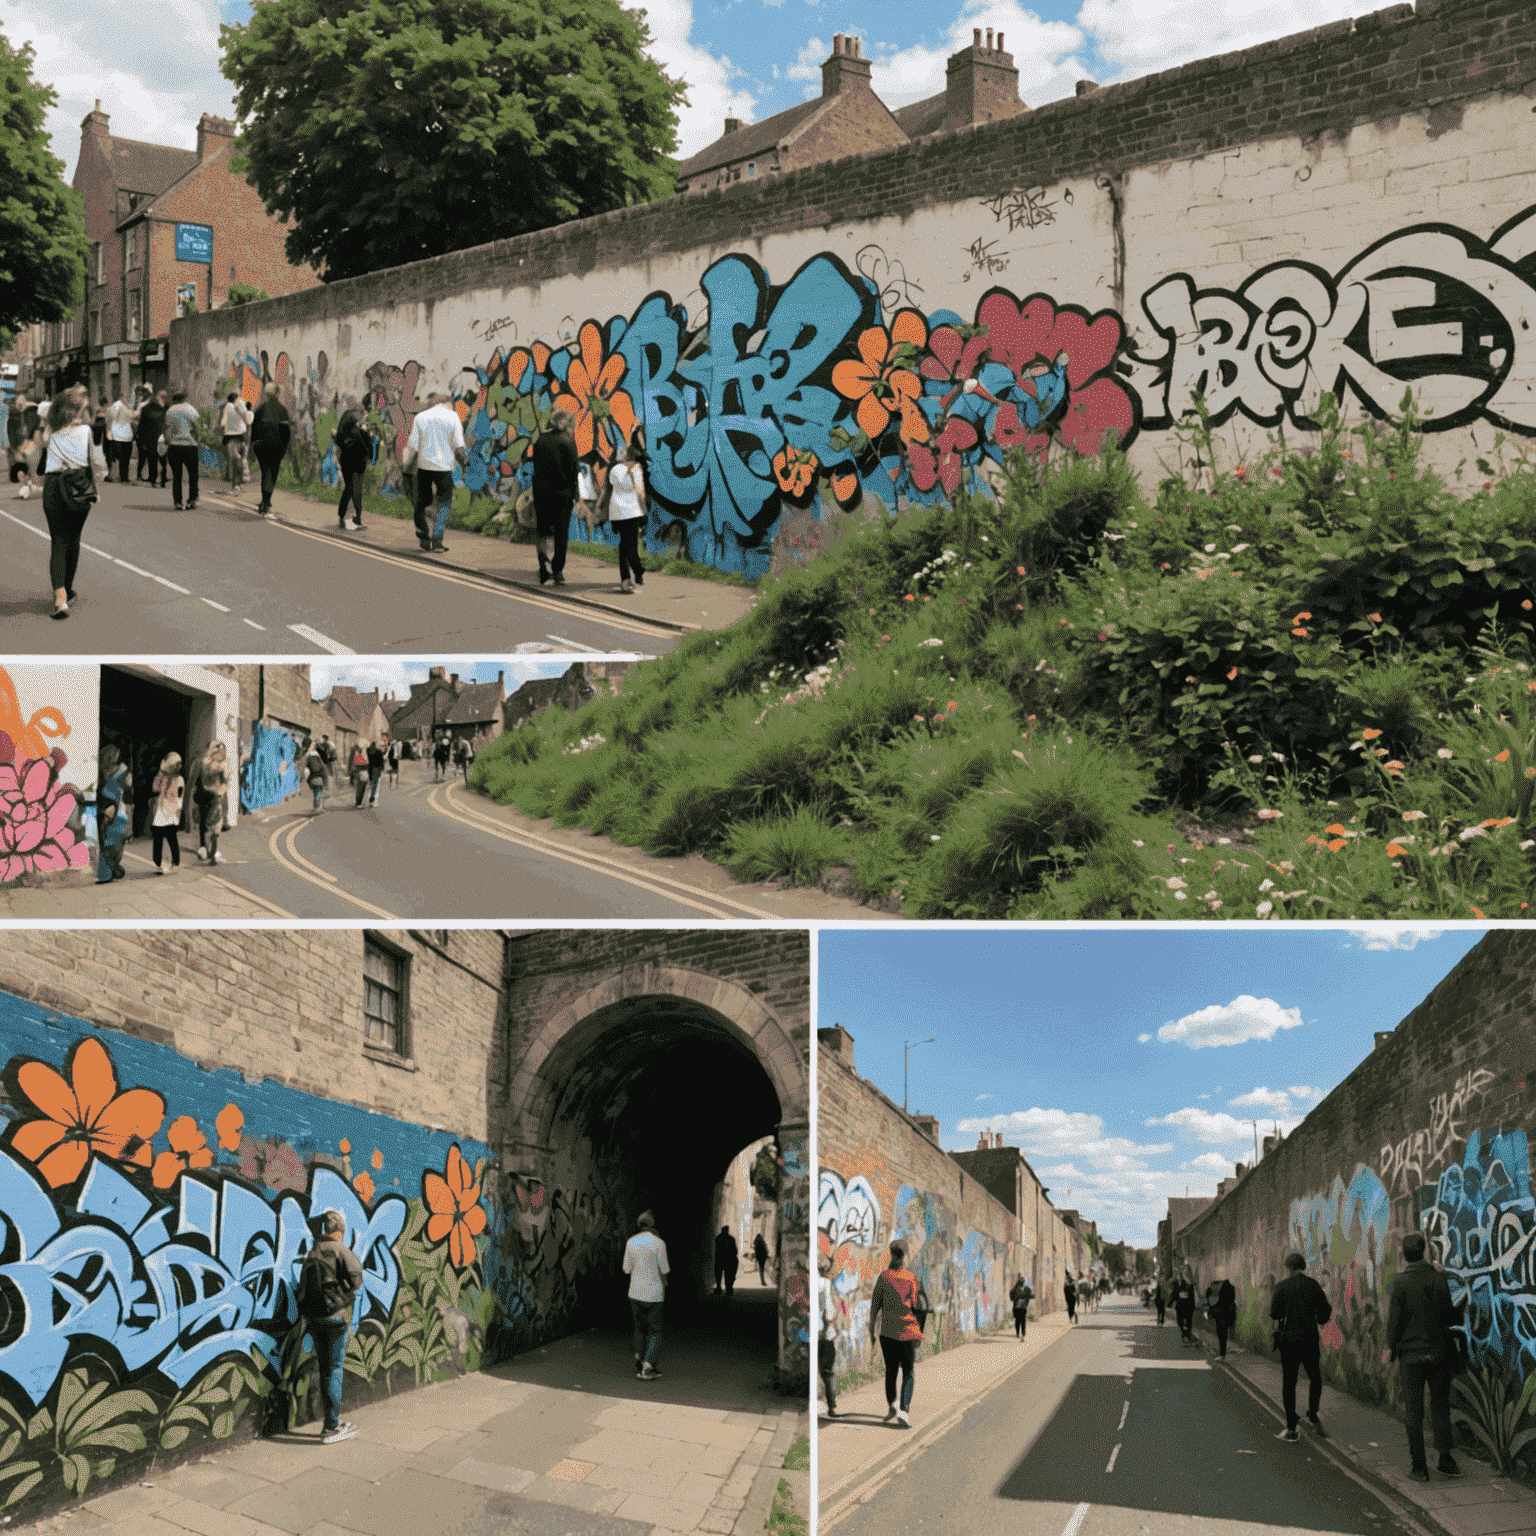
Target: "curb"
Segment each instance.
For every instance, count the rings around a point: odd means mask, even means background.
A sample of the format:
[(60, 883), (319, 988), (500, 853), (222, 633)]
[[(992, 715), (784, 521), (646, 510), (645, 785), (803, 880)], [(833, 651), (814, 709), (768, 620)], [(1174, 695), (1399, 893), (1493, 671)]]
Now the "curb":
[[(439, 559), (415, 561), (431, 569), (448, 570), (515, 590), (533, 593), (574, 606), (595, 609), (675, 633), (688, 634), (702, 631), (703, 625), (647, 617), (615, 604), (563, 592), (552, 583), (548, 586), (494, 575), (472, 567)], [(200, 499), (218, 504), (229, 510), (254, 511), (249, 505), (220, 493), (204, 493)], [(306, 533), (321, 534), (323, 530), (310, 528), (300, 523), (288, 523), (279, 513), (273, 512), (270, 520), (280, 526), (290, 527)], [(426, 556), (426, 551), (386, 550), (374, 551), (408, 560), (417, 555)], [(479, 537), (459, 529), (462, 536)]]
[(800, 1430), (799, 1414), (786, 1412), (782, 1414), (756, 1473), (746, 1500), (732, 1528), (734, 1536), (750, 1536), (765, 1529), (779, 1482), (783, 1474), (783, 1461)]

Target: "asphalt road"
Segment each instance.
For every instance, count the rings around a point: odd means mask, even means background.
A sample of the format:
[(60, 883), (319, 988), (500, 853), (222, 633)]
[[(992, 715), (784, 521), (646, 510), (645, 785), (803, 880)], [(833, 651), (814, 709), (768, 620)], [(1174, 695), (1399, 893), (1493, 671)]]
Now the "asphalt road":
[[(344, 782), (326, 795), (326, 809), (316, 816), (307, 793), (269, 810), (247, 813), (223, 844), (222, 878), (297, 918), (587, 919), (733, 919), (776, 915), (752, 907), (753, 891), (745, 887), (738, 898), (696, 885), (662, 860), (619, 861), (592, 851), (560, 848), (513, 828), (495, 805), (464, 789), (461, 779), (434, 783), (432, 764), (406, 762), (398, 786), (383, 785), (377, 807), (356, 807), (354, 790)], [(196, 860), (196, 834), (182, 833), (184, 859)]]
[[(1163, 1329), (1129, 1298), (1110, 1301), (981, 1400), (836, 1525), (838, 1536), (886, 1536), (940, 1531), (993, 1536), (1248, 1536), (1287, 1530), (1401, 1536), (1391, 1512), (1322, 1453), (1308, 1430), (1295, 1445), (1276, 1441), (1276, 1423), (1225, 1370), (1212, 1366), (1201, 1348), (1182, 1345), (1172, 1317)], [(873, 1424), (871, 1434), (901, 1433)], [(922, 1366), (918, 1367), (915, 1393), (922, 1394)]]
[(464, 574), (434, 568), (431, 557), (370, 550), (363, 534), (352, 543), (205, 501), (194, 511), (174, 512), (169, 491), (115, 482), (104, 486), (86, 525), (71, 617), (55, 623), (48, 574), (49, 541), (39, 492), (23, 502), (7, 484), (0, 492), (0, 655), (96, 655), (504, 654), (518, 649), (657, 655), (672, 648), (676, 633)]

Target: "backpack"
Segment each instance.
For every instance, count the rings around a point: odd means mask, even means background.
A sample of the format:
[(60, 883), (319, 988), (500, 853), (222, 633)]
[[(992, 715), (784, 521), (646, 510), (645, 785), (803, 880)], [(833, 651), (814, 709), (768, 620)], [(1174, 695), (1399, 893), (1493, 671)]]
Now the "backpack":
[(318, 1242), (304, 1257), (297, 1297), (298, 1309), (301, 1317), (312, 1320), (326, 1318), (349, 1309), (355, 1292), (332, 1274), (328, 1274), (319, 1252)]
[(339, 453), (353, 456), (362, 450), (364, 443), (363, 434), (356, 415), (348, 413), (339, 425), (336, 435), (336, 445)]

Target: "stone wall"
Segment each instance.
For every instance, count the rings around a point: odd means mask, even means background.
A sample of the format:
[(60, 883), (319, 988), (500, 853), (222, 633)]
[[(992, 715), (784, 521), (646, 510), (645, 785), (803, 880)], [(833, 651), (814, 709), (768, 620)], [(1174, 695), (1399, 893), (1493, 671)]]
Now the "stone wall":
[(1507, 1457), (1514, 1437), (1533, 1424), (1520, 1392), (1536, 1365), (1536, 1288), (1529, 1257), (1535, 1230), (1528, 1139), (1536, 1064), (1536, 938), (1523, 929), (1490, 932), (1366, 1060), (1224, 1196), (1177, 1231), (1173, 1259), (1192, 1266), (1199, 1291), (1213, 1280), (1231, 1277), (1238, 1292), (1240, 1342), (1269, 1352), (1268, 1303), (1288, 1252), (1299, 1250), (1333, 1302), (1334, 1317), (1322, 1334), (1324, 1379), (1371, 1402), (1400, 1402), (1396, 1371), (1383, 1360), (1390, 1284), (1402, 1266), (1401, 1239), (1421, 1230), (1464, 1306), (1473, 1370), (1459, 1380), (1454, 1409), (1462, 1420), (1478, 1422)]
[(366, 403), (385, 438), (376, 477), (399, 494), (398, 454), (429, 387), (449, 388), (467, 425), (474, 526), (510, 529), (532, 442), (559, 398), (575, 407), (580, 450), (601, 473), (636, 422), (647, 428), (653, 508), (647, 542), (755, 576), (768, 569), (777, 530), (799, 518), (788, 563), (827, 546), (802, 527), (864, 503), (931, 503), (981, 481), (1011, 448), (1093, 450), (1113, 430), (1152, 481), (1185, 456), (1175, 427), (1199, 389), (1220, 426), (1221, 456), (1261, 454), (1275, 428), (1304, 443), (1322, 390), (1343, 394), (1353, 417), (1394, 413), (1410, 382), (1430, 416), (1430, 459), (1447, 470), (1491, 451), (1493, 434), (1536, 435), (1536, 352), (1527, 337), (1536, 251), (1536, 172), (1523, 152), (1536, 80), (1536, 12), (1523, 0), (1420, 0), (1078, 96), (974, 129), (566, 225), (251, 306), (178, 320), (171, 329), (172, 372), (198, 403), (275, 380), (295, 417), (293, 471), (314, 482), (334, 480), (329, 432), (348, 402)]

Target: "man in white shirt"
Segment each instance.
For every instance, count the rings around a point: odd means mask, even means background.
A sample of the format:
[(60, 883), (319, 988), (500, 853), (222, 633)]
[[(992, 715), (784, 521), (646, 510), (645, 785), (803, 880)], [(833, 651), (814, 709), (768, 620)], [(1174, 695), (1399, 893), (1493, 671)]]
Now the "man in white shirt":
[[(429, 395), (428, 407), (414, 418), (406, 447), (406, 459), (414, 465), (416, 481), (415, 526), (422, 551), (446, 552), (443, 537), (452, 503), (454, 465), (467, 466), (468, 458), (462, 423), (446, 392), (437, 389)], [(427, 510), (435, 499), (438, 506), (435, 525), (428, 521)]]
[(246, 477), (249, 419), (245, 403), (236, 392), (230, 391), (220, 413), (220, 425), (228, 478), (233, 492), (237, 493), (242, 489)]
[(121, 390), (107, 412), (107, 441), (103, 445), (107, 462), (107, 479), (111, 478), (111, 470), (114, 464), (118, 465), (120, 483), (127, 480), (133, 437), (132, 413)]
[(634, 1351), (637, 1380), (654, 1380), (660, 1375), (655, 1365), (661, 1339), (666, 1281), (669, 1271), (666, 1243), (656, 1235), (654, 1214), (648, 1209), (637, 1218), (637, 1234), (626, 1243), (623, 1264), (624, 1273), (630, 1276), (629, 1290), (634, 1328)]

